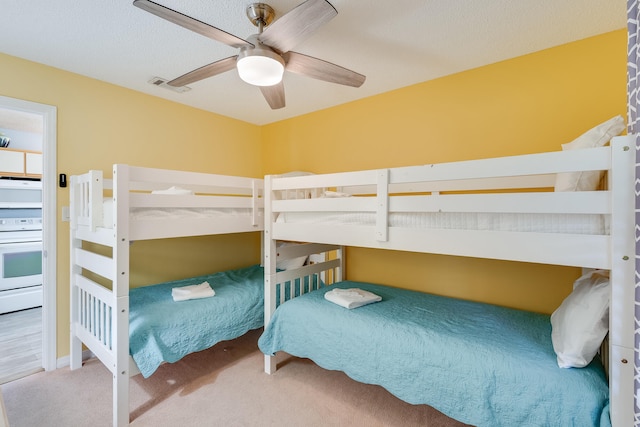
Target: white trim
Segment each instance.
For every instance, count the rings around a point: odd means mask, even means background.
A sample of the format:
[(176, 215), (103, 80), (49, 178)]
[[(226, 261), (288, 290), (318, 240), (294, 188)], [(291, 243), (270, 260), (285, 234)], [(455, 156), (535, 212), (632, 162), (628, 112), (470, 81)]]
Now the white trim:
[[(57, 359), (56, 362), (56, 369), (63, 368), (70, 366), (70, 355), (68, 355)], [(82, 357), (81, 359), (83, 362), (89, 359), (95, 358), (96, 357), (94, 353), (89, 350), (84, 350), (82, 353)]]
[(42, 115), (44, 123), (43, 142), (43, 279), (44, 285), (43, 290), (43, 308), (42, 323), (43, 327), (42, 354), (42, 365), (45, 370), (56, 370), (57, 314), (57, 272), (57, 250), (56, 246), (57, 238), (57, 186), (57, 159), (56, 155), (57, 141), (57, 108), (53, 106), (0, 96), (0, 106), (11, 109)]

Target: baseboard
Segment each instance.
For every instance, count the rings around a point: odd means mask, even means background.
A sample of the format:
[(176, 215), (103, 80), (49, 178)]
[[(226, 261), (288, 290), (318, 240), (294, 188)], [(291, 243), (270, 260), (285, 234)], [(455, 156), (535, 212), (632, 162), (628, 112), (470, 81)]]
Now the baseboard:
[[(129, 356), (129, 377), (137, 375), (141, 373), (138, 367), (135, 362), (131, 356)], [(70, 356), (66, 356), (61, 358), (57, 359), (57, 365), (56, 363), (57, 368), (62, 368), (70, 365)], [(82, 353), (82, 360), (85, 361), (95, 357), (95, 354), (89, 350), (84, 350)], [(162, 364), (167, 363), (163, 361)], [(0, 427), (5, 427), (1, 425), (0, 425)]]
[[(56, 359), (56, 367), (57, 369), (69, 366), (70, 364), (70, 357), (69, 355)], [(82, 360), (84, 361), (94, 357), (94, 354), (89, 350), (84, 350), (82, 353)]]

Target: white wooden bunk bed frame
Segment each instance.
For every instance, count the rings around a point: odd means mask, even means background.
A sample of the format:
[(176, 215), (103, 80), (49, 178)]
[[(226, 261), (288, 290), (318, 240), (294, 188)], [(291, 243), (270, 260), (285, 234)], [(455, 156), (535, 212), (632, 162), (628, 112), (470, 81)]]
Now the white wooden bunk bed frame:
[[(273, 286), (285, 279), (276, 269), (274, 261), (266, 262), (277, 250), (275, 242), (281, 240), (487, 258), (610, 270), (611, 280), (610, 318), (608, 346), (609, 356), (608, 367), (612, 427), (624, 427), (633, 424), (634, 404), (633, 374), (634, 368), (634, 253), (635, 247), (634, 190), (635, 136), (614, 137), (609, 147), (564, 151), (399, 168), (292, 177), (265, 176), (265, 326), (269, 323), (275, 309)], [(390, 214), (400, 212), (480, 212), (584, 214), (603, 215), (609, 222), (610, 233), (591, 234), (406, 228), (389, 225)], [(484, 190), (535, 189), (553, 188), (557, 173), (595, 170), (607, 171), (607, 190), (574, 192), (537, 191), (530, 192), (484, 192)], [(315, 221), (311, 224), (279, 221), (278, 217), (289, 212), (363, 212), (375, 213), (375, 223), (371, 225), (347, 225)], [(341, 198), (311, 196), (327, 189), (355, 195)], [(276, 371), (275, 357), (266, 355), (265, 372), (272, 373)], [(297, 193), (307, 198), (285, 197)]]
[[(129, 353), (129, 246), (132, 241), (178, 237), (259, 231), (263, 230), (263, 179), (148, 168), (117, 164), (113, 168), (113, 179), (103, 179), (102, 171), (90, 171), (82, 175), (72, 176), (70, 180), (70, 237), (71, 241), (70, 268), (71, 345), (70, 366), (72, 370), (82, 367), (83, 343), (113, 374), (113, 426), (129, 425), (129, 377), (139, 372)], [(213, 218), (204, 216), (192, 217), (182, 221), (170, 216), (154, 219), (144, 218), (136, 219), (130, 216), (131, 211), (142, 208), (149, 209), (190, 208), (199, 209), (242, 209), (246, 214)], [(194, 195), (151, 194), (152, 191), (164, 190), (172, 186), (192, 191)], [(102, 255), (83, 243), (97, 244), (111, 249), (111, 256)], [(108, 280), (112, 288), (106, 287), (88, 277), (87, 270)], [(112, 209), (112, 226), (105, 226), (103, 209)], [(104, 198), (112, 199), (112, 206), (103, 207)]]

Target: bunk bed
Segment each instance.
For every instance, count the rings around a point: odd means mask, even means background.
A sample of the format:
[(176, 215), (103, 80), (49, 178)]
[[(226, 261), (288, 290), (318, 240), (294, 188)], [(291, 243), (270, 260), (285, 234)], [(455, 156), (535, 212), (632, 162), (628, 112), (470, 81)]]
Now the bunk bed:
[[(265, 176), (265, 330), (258, 343), (265, 356), (265, 372), (276, 372), (276, 351), (310, 359), (328, 369), (343, 371), (358, 381), (381, 385), (402, 399), (414, 404), (428, 404), (452, 417), (474, 425), (538, 425), (630, 425), (633, 419), (634, 183), (635, 144), (633, 135), (612, 138), (610, 145), (586, 149), (566, 149), (562, 151), (419, 166), (292, 177)], [(610, 277), (609, 332), (602, 354), (584, 368), (560, 369), (552, 343), (550, 317), (541, 315), (370, 284), (343, 281), (342, 273), (334, 277), (335, 284), (289, 300), (277, 287), (284, 279), (273, 258), (280, 240), (452, 255), (579, 267), (585, 271), (606, 270)], [(333, 288), (368, 290), (382, 297), (382, 301), (351, 310), (329, 303), (323, 295)], [(577, 192), (558, 187), (561, 179), (596, 175), (596, 185), (602, 175), (605, 189), (581, 188)], [(442, 322), (449, 335), (424, 328)], [(497, 364), (512, 368), (509, 374), (498, 370)], [(580, 392), (568, 385), (575, 379)], [(507, 397), (500, 388), (510, 386)]]
[(253, 232), (263, 230), (263, 179), (137, 167), (117, 163), (113, 168), (113, 179), (104, 179), (102, 171), (91, 171), (70, 178), (70, 274), (71, 344), (70, 367), (75, 370), (82, 366), (83, 345), (109, 369), (113, 376), (113, 426), (129, 425), (129, 377), (138, 373), (149, 377), (162, 362), (175, 362), (187, 353), (205, 349), (220, 341), (232, 339), (263, 325), (263, 268), (258, 265), (160, 284), (130, 289), (130, 246), (134, 241), (204, 235)]

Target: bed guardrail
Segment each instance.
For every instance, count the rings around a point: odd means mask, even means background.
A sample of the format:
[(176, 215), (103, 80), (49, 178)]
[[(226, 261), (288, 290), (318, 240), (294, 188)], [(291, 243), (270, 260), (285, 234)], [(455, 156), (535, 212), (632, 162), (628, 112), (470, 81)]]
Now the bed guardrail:
[(103, 213), (102, 211), (103, 207), (102, 201), (103, 197), (103, 176), (102, 171), (93, 170), (84, 174), (71, 177), (71, 188), (70, 197), (72, 200), (71, 207), (74, 209), (70, 216), (71, 228), (76, 229), (79, 225), (90, 227), (91, 231), (95, 231), (102, 219)]
[[(81, 175), (72, 176), (70, 193), (71, 203), (70, 221), (72, 230), (80, 229), (79, 238), (110, 246), (110, 236), (99, 236), (104, 230), (116, 227), (115, 221), (128, 213), (132, 215), (128, 220), (131, 240), (141, 240), (199, 235), (262, 230), (264, 222), (264, 204), (263, 200), (264, 186), (262, 179), (148, 168), (118, 164), (114, 165), (113, 177), (118, 179), (117, 195), (113, 192), (114, 180), (103, 178), (103, 171), (93, 170)], [(192, 212), (187, 219), (172, 221), (169, 215), (137, 217), (143, 211), (156, 213), (160, 210), (176, 216), (179, 209), (183, 213)], [(214, 222), (207, 215), (216, 217)], [(171, 188), (179, 192), (170, 193)]]

